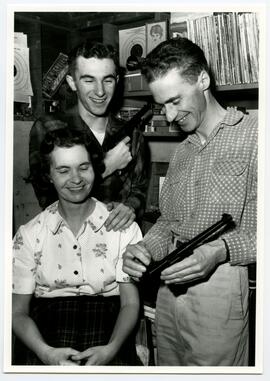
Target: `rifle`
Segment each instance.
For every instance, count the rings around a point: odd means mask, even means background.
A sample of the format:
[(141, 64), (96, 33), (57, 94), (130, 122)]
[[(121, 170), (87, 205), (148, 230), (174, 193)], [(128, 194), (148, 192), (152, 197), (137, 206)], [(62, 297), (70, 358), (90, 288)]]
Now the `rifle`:
[[(150, 263), (146, 272), (142, 276), (140, 282), (140, 287), (144, 298), (151, 303), (155, 300), (160, 283), (160, 276), (162, 271), (172, 265), (190, 256), (196, 248), (206, 243), (216, 239), (230, 227), (232, 227), (234, 223), (231, 215), (227, 214), (223, 214), (222, 218), (217, 222), (190, 240), (184, 243), (181, 243), (179, 247), (174, 250), (168, 255), (160, 261)], [(173, 293), (177, 288), (177, 293), (185, 293), (188, 287), (186, 284), (184, 285), (173, 285), (172, 288)]]

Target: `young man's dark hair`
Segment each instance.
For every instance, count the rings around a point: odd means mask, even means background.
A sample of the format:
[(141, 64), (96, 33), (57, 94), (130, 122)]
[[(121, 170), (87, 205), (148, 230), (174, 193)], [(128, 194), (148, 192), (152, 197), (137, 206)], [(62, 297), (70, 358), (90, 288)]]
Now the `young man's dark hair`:
[(76, 66), (76, 61), (77, 57), (81, 56), (84, 58), (92, 58), (103, 59), (107, 58), (113, 60), (117, 72), (118, 74), (119, 68), (119, 55), (116, 49), (111, 45), (107, 44), (103, 44), (99, 42), (92, 41), (88, 39), (83, 42), (74, 48), (69, 54), (68, 62), (69, 66), (69, 73), (73, 76)]

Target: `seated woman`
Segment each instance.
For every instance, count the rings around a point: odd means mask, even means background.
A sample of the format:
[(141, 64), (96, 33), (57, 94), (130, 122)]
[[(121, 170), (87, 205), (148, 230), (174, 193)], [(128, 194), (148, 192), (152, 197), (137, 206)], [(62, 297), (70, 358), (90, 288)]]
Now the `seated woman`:
[(27, 346), (25, 365), (138, 365), (135, 347), (134, 332), (139, 313), (139, 299), (136, 287), (122, 270), (122, 255), (127, 245), (142, 240), (141, 231), (135, 222), (125, 231), (106, 231), (104, 224), (109, 213), (105, 205), (90, 196), (95, 178), (94, 170), (91, 163), (89, 143), (83, 133), (66, 128), (48, 132), (41, 146), (44, 165), (44, 174), (54, 186), (58, 195), (58, 200), (26, 224), (20, 227), (14, 239), (13, 278), (13, 300), (12, 321), (14, 334)]

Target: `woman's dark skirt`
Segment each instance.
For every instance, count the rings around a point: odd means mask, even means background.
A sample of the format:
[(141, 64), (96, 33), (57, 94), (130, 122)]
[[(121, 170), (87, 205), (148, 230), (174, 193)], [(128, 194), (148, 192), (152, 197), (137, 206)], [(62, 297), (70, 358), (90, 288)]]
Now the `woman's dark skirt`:
[[(37, 325), (44, 339), (48, 345), (55, 347), (70, 347), (79, 351), (83, 351), (90, 347), (102, 345), (106, 345), (109, 341), (119, 313), (120, 305), (120, 296), (107, 297), (97, 296), (80, 296), (78, 297), (38, 298), (33, 297), (30, 309), (30, 315)], [(135, 341), (135, 332), (129, 336), (129, 337), (113, 360), (108, 365), (141, 365), (136, 354)], [(13, 360), (13, 365), (43, 365), (36, 355), (31, 351), (23, 346), (23, 344), (16, 338)]]

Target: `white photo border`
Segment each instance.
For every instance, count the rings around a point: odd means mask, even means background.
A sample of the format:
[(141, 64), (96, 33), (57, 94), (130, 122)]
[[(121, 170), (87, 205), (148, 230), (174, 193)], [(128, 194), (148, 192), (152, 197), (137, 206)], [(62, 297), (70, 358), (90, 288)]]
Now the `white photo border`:
[[(32, 374), (36, 376), (40, 374), (119, 374), (155, 375), (160, 374), (183, 375), (187, 374), (198, 375), (261, 375), (263, 371), (263, 359), (267, 355), (263, 353), (263, 316), (264, 312), (263, 299), (264, 288), (263, 275), (265, 256), (264, 237), (264, 212), (265, 196), (264, 192), (265, 176), (265, 141), (266, 133), (265, 129), (266, 123), (266, 16), (266, 9), (264, 4), (250, 5), (243, 4), (233, 5), (210, 5), (214, 11), (247, 11), (258, 12), (260, 21), (260, 70), (259, 93), (259, 123), (260, 127), (259, 136), (259, 170), (258, 223), (258, 252), (264, 253), (258, 260), (257, 275), (263, 281), (257, 282), (256, 327), (256, 367), (251, 367), (208, 367), (200, 368), (192, 367), (188, 368), (180, 367), (138, 367), (134, 368), (130, 367), (92, 367), (88, 369), (75, 367), (53, 367), (43, 366), (37, 367), (15, 366), (11, 365), (11, 247), (12, 225), (12, 196), (13, 172), (12, 168), (13, 158), (13, 42), (13, 26), (14, 12), (37, 11), (56, 11), (63, 10), (72, 12), (81, 11), (93, 12), (98, 11), (106, 11), (112, 7), (118, 11), (131, 11), (129, 6), (113, 4), (108, 5), (98, 4), (85, 4), (81, 5), (71, 4), (53, 4), (53, 0), (42, 4), (26, 4), (22, 2), (18, 4), (8, 4), (7, 25), (7, 61), (6, 66), (7, 70), (6, 81), (7, 85), (4, 94), (6, 101), (4, 129), (3, 133), (5, 141), (4, 147), (5, 174), (3, 187), (5, 196), (4, 203), (4, 224), (5, 228), (4, 245), (5, 260), (4, 267), (5, 282), (4, 287), (4, 320), (3, 377), (7, 376), (11, 373), (22, 374)], [(171, 8), (169, 4), (162, 6), (156, 3), (150, 7), (155, 11), (165, 11)], [(173, 12), (192, 9), (192, 2), (187, 5), (173, 6)], [(146, 7), (141, 6), (145, 11), (149, 11), (150, 6)], [(194, 7), (199, 11), (198, 5)], [(269, 367), (266, 360), (265, 366)], [(205, 3), (203, 9), (205, 10)]]

